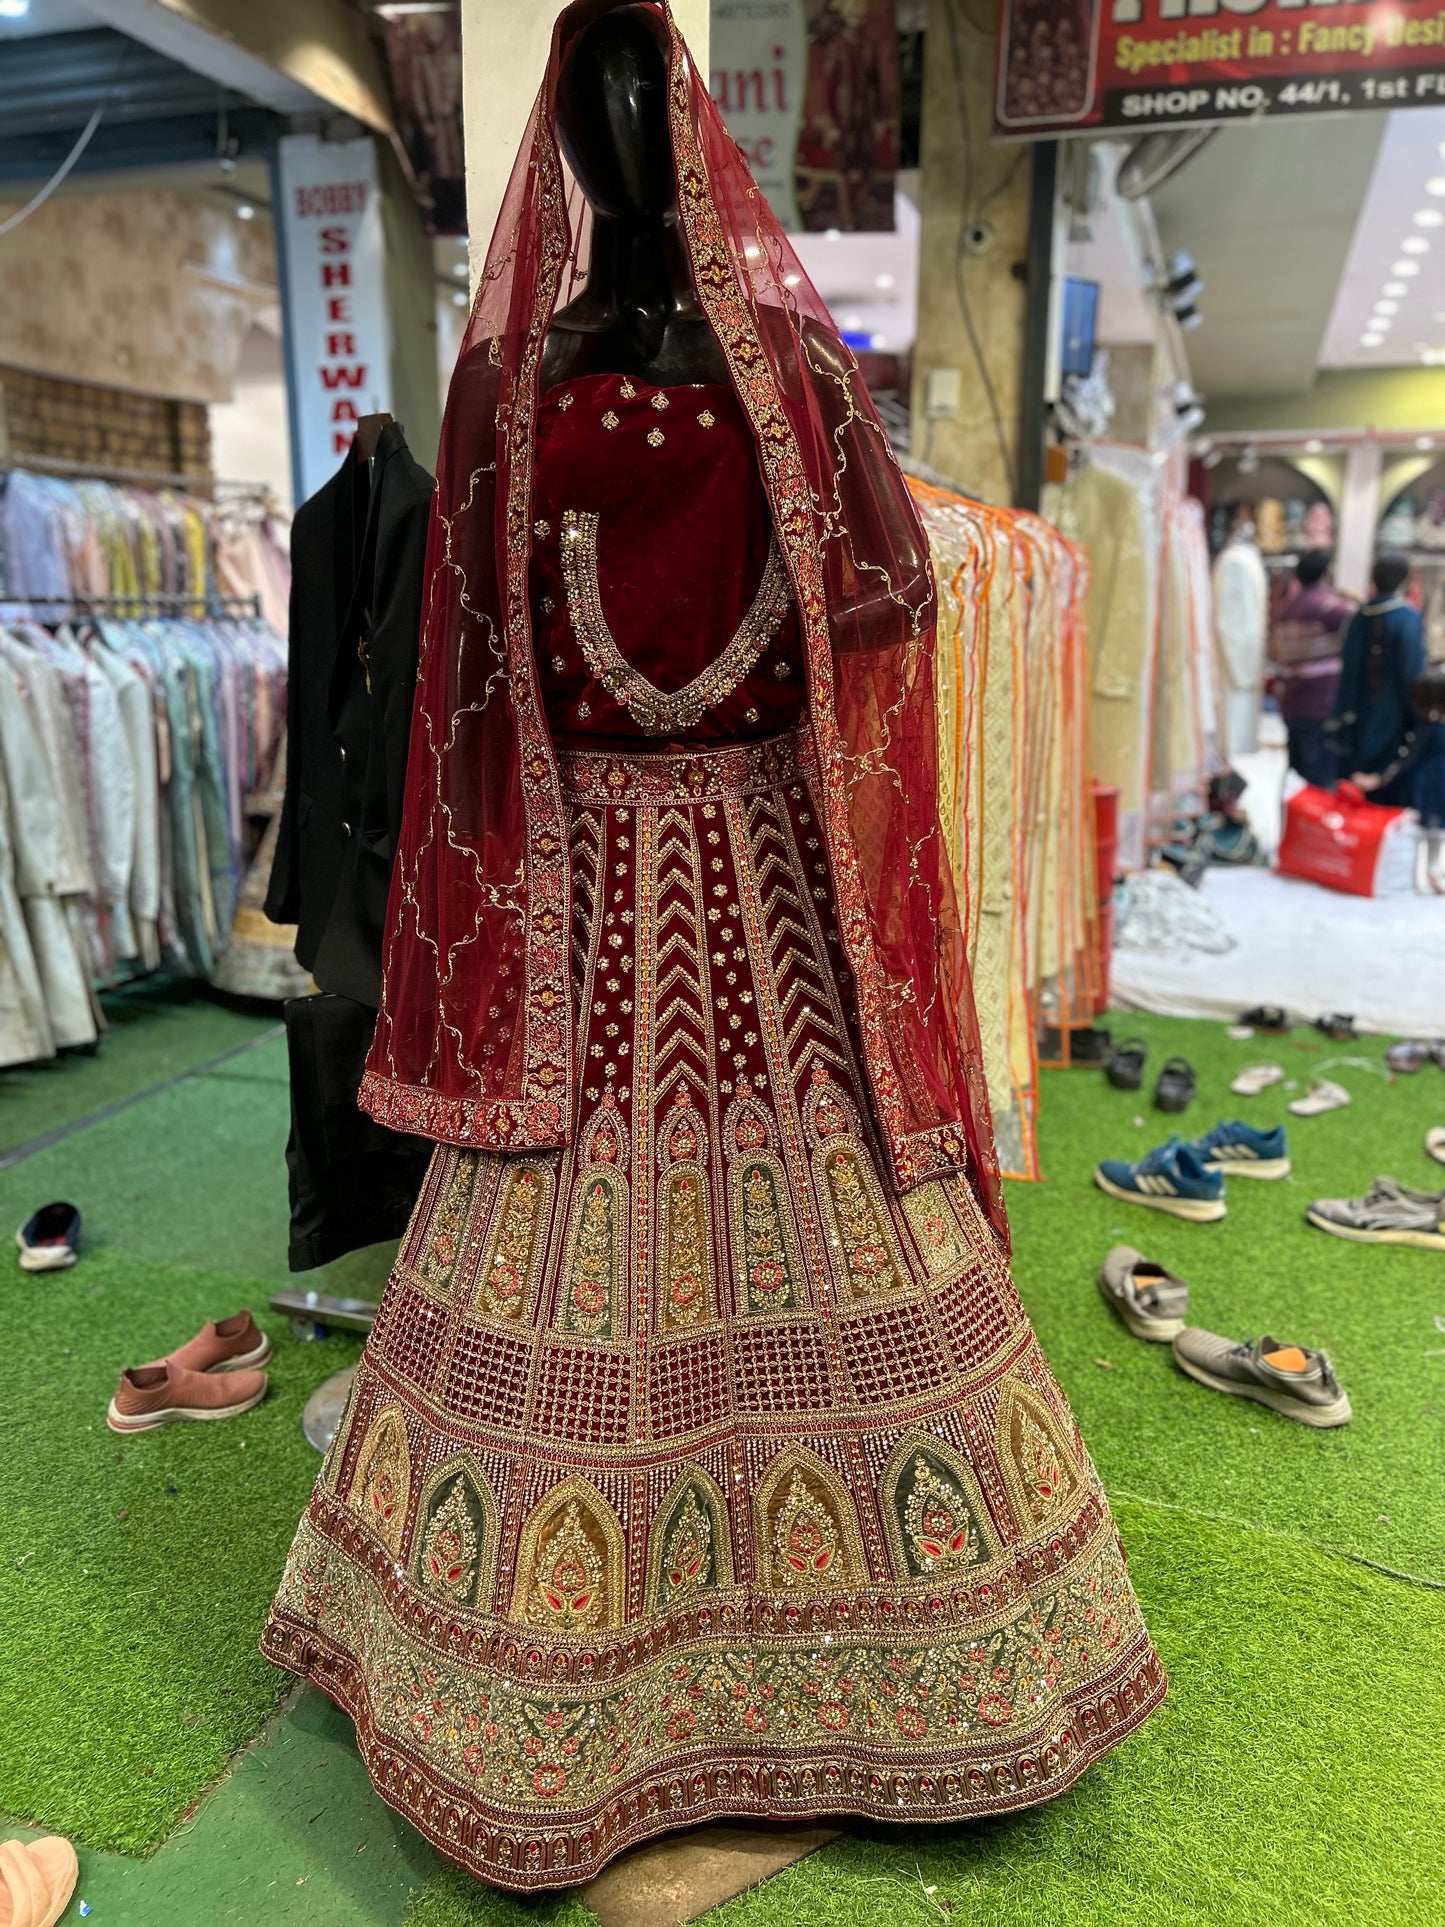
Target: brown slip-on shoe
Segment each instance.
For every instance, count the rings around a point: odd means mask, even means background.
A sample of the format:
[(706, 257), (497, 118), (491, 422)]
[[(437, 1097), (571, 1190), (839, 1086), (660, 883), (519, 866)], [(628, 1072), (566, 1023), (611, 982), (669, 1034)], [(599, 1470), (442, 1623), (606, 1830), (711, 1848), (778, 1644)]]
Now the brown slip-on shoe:
[(247, 1371), (221, 1376), (185, 1370), (166, 1360), (160, 1364), (131, 1368), (122, 1373), (119, 1388), (109, 1407), (106, 1420), (111, 1430), (122, 1433), (136, 1432), (174, 1422), (223, 1420), (243, 1413), (259, 1403), (268, 1389), (265, 1372)]
[(27, 1843), (12, 1838), (0, 1844), (0, 1922), (5, 1927), (52, 1927), (67, 1906), (78, 1877), (78, 1860), (73, 1846), (64, 1837), (55, 1836)]
[(185, 1371), (215, 1374), (225, 1374), (258, 1368), (269, 1362), (272, 1348), (269, 1339), (255, 1324), (251, 1311), (247, 1309), (222, 1320), (208, 1322), (197, 1335), (156, 1363), (168, 1363)]

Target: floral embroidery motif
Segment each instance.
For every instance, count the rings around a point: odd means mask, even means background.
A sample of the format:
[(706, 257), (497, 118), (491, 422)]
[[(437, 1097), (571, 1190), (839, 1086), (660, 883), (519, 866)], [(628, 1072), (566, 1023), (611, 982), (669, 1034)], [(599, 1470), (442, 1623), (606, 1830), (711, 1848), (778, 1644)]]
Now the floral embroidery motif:
[(778, 681), (788, 680), (792, 673), (792, 667), (787, 661), (782, 660), (774, 665), (773, 674)]
[(935, 1179), (918, 1186), (906, 1193), (902, 1200), (905, 1213), (917, 1239), (930, 1275), (937, 1276), (953, 1271), (967, 1257), (967, 1251), (960, 1232), (957, 1214), (948, 1200), (943, 1184)]
[(679, 1510), (674, 1514), (666, 1536), (662, 1569), (664, 1589), (656, 1602), (660, 1610), (669, 1610), (709, 1585), (713, 1571), (712, 1522), (708, 1513), (699, 1503), (695, 1489), (689, 1486)]
[(633, 383), (629, 377), (625, 376), (621, 379), (619, 391), (623, 398), (630, 399), (634, 397), (637, 391)]
[(534, 1166), (522, 1165), (510, 1173), (506, 1200), (490, 1261), (481, 1285), (485, 1310), (498, 1317), (517, 1319), (521, 1313), (533, 1261), (541, 1208), (547, 1190), (541, 1172)]
[(618, 1206), (612, 1177), (592, 1172), (583, 1181), (582, 1202), (568, 1279), (563, 1321), (565, 1328), (587, 1337), (611, 1336), (614, 1284), (617, 1272)]
[[(855, 1297), (875, 1296), (893, 1289), (901, 1283), (878, 1213), (861, 1171), (858, 1151), (850, 1144), (830, 1150), (823, 1159), (823, 1169), (834, 1208), (847, 1278)], [(823, 1107), (819, 1107), (819, 1129), (823, 1128)]]
[(750, 725), (756, 725), (760, 719), (760, 710), (755, 706), (749, 705), (744, 712), (744, 719)]
[(676, 692), (665, 693), (629, 665), (613, 637), (601, 604), (597, 548), (599, 516), (594, 512), (568, 511), (563, 515), (561, 557), (571, 622), (588, 665), (606, 689), (649, 735), (679, 734), (691, 728), (705, 711), (719, 703), (743, 681), (778, 630), (789, 605), (790, 590), (776, 542), (771, 542), (756, 597), (733, 638), (711, 664)]
[(425, 1528), (418, 1572), (423, 1587), (458, 1604), (470, 1603), (475, 1584), (479, 1543), (477, 1527), (466, 1499), (467, 1484), (463, 1475), (458, 1474), (442, 1502), (434, 1508)]
[(395, 1553), (399, 1552), (410, 1490), (410, 1460), (405, 1423), (400, 1411), (393, 1406), (372, 1423), (360, 1456), (350, 1500), (380, 1539)]
[(444, 1287), (450, 1282), (461, 1248), (478, 1167), (476, 1154), (459, 1150), (449, 1172), (443, 1197), (430, 1222), (428, 1239), (418, 1259), (417, 1269), (421, 1277), (432, 1286)]
[(697, 415), (697, 422), (706, 429), (715, 425), (716, 417), (710, 409), (705, 409)]
[(913, 1460), (912, 1487), (903, 1508), (903, 1523), (912, 1559), (921, 1575), (974, 1563), (980, 1557), (980, 1536), (956, 1488), (938, 1472), (922, 1453)]
[(690, 1327), (714, 1316), (710, 1285), (704, 1175), (698, 1163), (677, 1165), (667, 1174), (664, 1203), (664, 1248), (663, 1319), (665, 1327)]
[(803, 1479), (801, 1472), (795, 1471), (785, 1500), (777, 1512), (773, 1537), (773, 1581), (781, 1590), (817, 1589), (833, 1574), (841, 1556), (840, 1534), (831, 1513)]
[(545, 540), (551, 531), (551, 525), (546, 519), (538, 518), (534, 523), (534, 533), (540, 539)]
[(666, 410), (670, 404), (668, 396), (663, 391), (654, 394), (651, 400), (651, 406), (658, 411)]
[(779, 1199), (779, 1173), (771, 1161), (751, 1160), (743, 1165), (738, 1183), (740, 1192), (745, 1281), (749, 1308), (755, 1311), (773, 1311), (793, 1308), (796, 1296), (792, 1267), (784, 1232)]
[(576, 1501), (569, 1503), (562, 1523), (543, 1548), (535, 1569), (535, 1585), (530, 1616), (532, 1623), (563, 1631), (590, 1627), (600, 1617), (604, 1604), (604, 1561), (584, 1529)]
[(999, 1454), (1009, 1491), (1024, 1530), (1035, 1530), (1078, 1502), (1082, 1495), (1080, 1479), (1059, 1439), (1052, 1420), (1038, 1394), (1011, 1378), (1004, 1384), (999, 1413)]
[(569, 391), (561, 395), (558, 399), (556, 404), (559, 410), (565, 411), (573, 405), (574, 397)]
[(650, 430), (645, 438), (649, 446), (658, 447), (664, 443), (665, 439), (664, 431), (658, 426)]
[(615, 412), (609, 409), (601, 416), (601, 423), (605, 430), (612, 430), (620, 425), (620, 419)]

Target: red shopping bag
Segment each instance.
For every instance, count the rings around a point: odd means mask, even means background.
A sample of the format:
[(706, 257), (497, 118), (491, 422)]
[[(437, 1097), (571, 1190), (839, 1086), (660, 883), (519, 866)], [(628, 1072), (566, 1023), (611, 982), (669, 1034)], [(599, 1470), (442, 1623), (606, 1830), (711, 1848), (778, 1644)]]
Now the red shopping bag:
[(1371, 804), (1354, 784), (1342, 780), (1333, 793), (1309, 785), (1301, 789), (1286, 804), (1284, 830), (1277, 858), (1278, 870), (1342, 892), (1367, 897), (1396, 893), (1401, 886), (1397, 878), (1413, 866), (1398, 860), (1407, 854), (1401, 843), (1411, 840), (1412, 812)]

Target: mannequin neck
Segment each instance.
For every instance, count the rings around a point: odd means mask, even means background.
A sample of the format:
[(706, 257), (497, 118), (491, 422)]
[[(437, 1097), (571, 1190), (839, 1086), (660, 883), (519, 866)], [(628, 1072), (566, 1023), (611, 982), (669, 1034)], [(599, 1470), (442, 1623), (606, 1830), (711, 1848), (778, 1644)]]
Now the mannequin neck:
[(688, 259), (676, 211), (649, 219), (609, 215), (593, 212), (587, 282), (589, 298), (619, 316), (662, 316), (696, 312)]

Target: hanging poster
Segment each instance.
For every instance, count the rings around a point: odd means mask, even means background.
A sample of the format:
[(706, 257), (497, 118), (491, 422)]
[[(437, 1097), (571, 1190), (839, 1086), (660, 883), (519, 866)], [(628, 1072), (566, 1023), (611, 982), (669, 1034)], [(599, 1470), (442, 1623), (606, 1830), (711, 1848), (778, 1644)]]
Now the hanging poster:
[(899, 141), (899, 73), (895, 0), (711, 0), (711, 92), (780, 222), (787, 231), (891, 231)]
[(383, 237), (375, 151), (371, 138), (329, 143), (313, 135), (295, 135), (279, 140), (277, 230), (281, 264), (295, 499), (302, 502), (334, 474), (362, 415), (390, 410), (390, 358), (383, 272)]
[(1016, 137), (1114, 127), (1144, 130), (1271, 116), (1445, 105), (1445, 11), (1438, 0), (1393, 0), (1390, 5), (1319, 0), (1000, 0), (994, 132)]
[(401, 136), (419, 186), (423, 218), (428, 232), (440, 235), (467, 234), (463, 135), (461, 18), (459, 10), (439, 8), (425, 11), (392, 12), (382, 7), (386, 49)]

